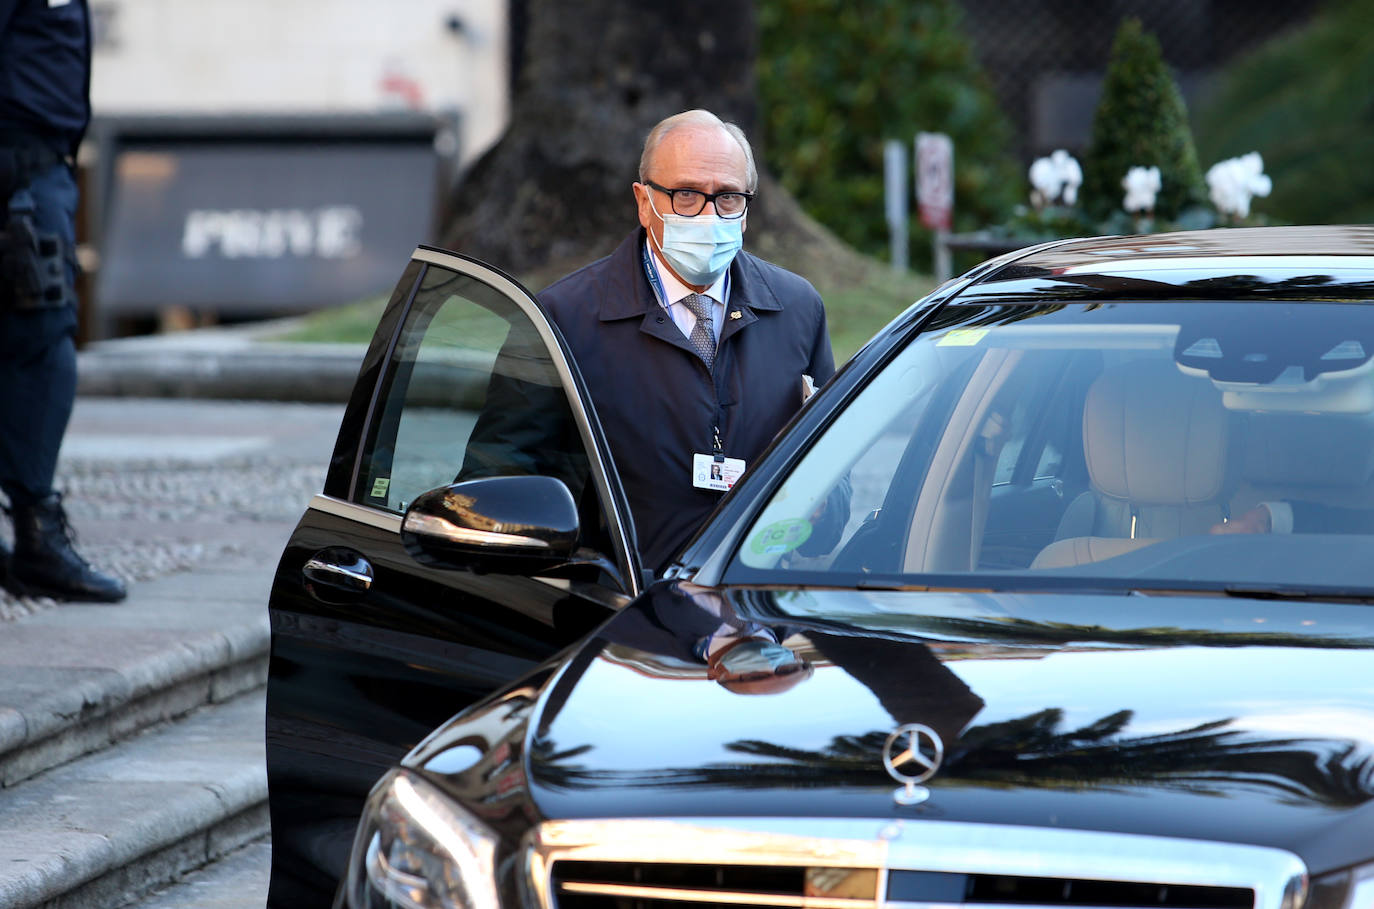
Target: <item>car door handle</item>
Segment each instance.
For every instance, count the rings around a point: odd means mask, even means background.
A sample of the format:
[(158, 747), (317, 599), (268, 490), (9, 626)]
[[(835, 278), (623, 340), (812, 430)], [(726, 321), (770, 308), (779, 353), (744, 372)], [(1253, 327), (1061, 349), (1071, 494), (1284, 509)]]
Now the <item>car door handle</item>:
[(369, 590), (373, 581), (372, 566), (358, 554), (346, 551), (326, 550), (307, 560), (303, 567), (303, 573), (307, 580), (311, 582), (354, 593), (364, 593)]

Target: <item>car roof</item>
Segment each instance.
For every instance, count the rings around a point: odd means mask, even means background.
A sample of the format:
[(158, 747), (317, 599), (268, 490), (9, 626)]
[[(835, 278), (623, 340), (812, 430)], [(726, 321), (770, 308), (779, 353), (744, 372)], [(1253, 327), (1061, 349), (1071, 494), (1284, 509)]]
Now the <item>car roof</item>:
[(1302, 226), (1222, 229), (1059, 241), (1010, 254), (982, 272), (949, 303), (965, 303), (1115, 300), (1246, 299), (1296, 300), (1301, 299), (1353, 301), (1374, 299), (1374, 226)]

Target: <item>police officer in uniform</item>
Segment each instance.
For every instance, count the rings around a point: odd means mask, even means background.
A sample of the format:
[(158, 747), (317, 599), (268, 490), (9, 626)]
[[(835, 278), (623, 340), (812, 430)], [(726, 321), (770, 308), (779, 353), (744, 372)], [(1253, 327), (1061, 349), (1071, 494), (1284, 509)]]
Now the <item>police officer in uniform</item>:
[(0, 552), (0, 560), (8, 563), (4, 584), (14, 594), (89, 601), (118, 601), (126, 595), (123, 583), (92, 568), (75, 550), (60, 495), (53, 487), (57, 456), (74, 401), (76, 385), (75, 335), (77, 323), (74, 220), (78, 201), (73, 160), (90, 118), (89, 89), (91, 50), (90, 16), (86, 0), (0, 0), (0, 483), (14, 527), (14, 553)]

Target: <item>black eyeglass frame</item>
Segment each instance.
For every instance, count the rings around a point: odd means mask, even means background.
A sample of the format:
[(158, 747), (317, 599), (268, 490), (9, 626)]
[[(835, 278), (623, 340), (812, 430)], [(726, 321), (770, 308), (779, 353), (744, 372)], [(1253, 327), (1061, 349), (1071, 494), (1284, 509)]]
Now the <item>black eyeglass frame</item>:
[[(722, 213), (717, 205), (716, 214), (724, 219), (731, 220), (737, 219), (745, 215), (755, 195), (751, 192), (733, 190), (709, 193), (689, 188), (669, 188), (661, 185), (651, 180), (644, 180), (644, 184), (653, 189), (668, 195), (674, 213), (684, 217), (695, 217), (701, 214), (708, 203), (715, 204), (718, 198), (724, 196), (738, 196), (744, 198), (744, 205), (737, 214)], [(701, 206), (694, 212), (690, 214), (679, 210), (675, 195), (680, 192), (699, 194), (703, 199)]]

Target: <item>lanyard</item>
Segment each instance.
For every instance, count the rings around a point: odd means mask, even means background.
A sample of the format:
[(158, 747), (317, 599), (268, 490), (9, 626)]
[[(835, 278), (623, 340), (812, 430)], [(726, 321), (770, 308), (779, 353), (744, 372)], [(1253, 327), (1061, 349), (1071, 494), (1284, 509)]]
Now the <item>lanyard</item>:
[(665, 292), (656, 269), (651, 261), (647, 238), (642, 250), (643, 265), (646, 276), (660, 304), (666, 309), (668, 305)]
[[(660, 304), (667, 310), (666, 294), (664, 290), (656, 268), (651, 260), (647, 238), (642, 250), (642, 259), (645, 275)], [(724, 452), (719, 427), (715, 425), (712, 429), (713, 441), (713, 459), (719, 462), (724, 461)], [(728, 298), (728, 277), (727, 275), (726, 294)]]

